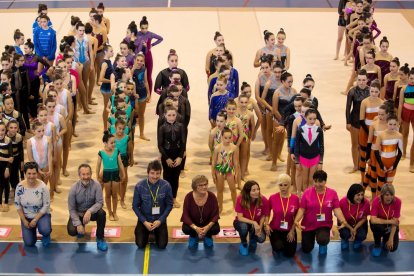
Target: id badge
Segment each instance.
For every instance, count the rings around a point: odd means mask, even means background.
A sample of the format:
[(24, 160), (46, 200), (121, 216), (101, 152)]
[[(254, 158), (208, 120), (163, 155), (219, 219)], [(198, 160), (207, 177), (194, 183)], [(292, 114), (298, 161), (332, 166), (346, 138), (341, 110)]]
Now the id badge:
[(324, 222), (325, 220), (325, 214), (317, 214), (316, 217), (317, 217), (317, 221), (320, 222)]
[(280, 228), (286, 230), (288, 229), (288, 222), (286, 221), (280, 221)]
[(152, 207), (152, 215), (159, 215), (160, 213), (160, 207), (158, 206), (154, 207)]

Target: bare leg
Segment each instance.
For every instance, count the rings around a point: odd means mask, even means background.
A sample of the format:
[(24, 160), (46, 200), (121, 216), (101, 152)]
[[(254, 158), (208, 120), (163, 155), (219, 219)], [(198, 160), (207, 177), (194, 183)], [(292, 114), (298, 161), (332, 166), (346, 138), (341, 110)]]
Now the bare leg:
[(312, 166), (310, 169), (309, 167), (309, 172), (307, 186), (305, 188), (306, 190), (307, 188), (312, 186), (313, 176), (313, 175), (316, 171), (317, 169), (317, 165), (314, 165), (316, 166)]
[(267, 160), (270, 161), (272, 160), (272, 152), (274, 147), (273, 138), (274, 123), (272, 119), (272, 114), (270, 113), (266, 113), (265, 117), (266, 125), (267, 126), (266, 131), (264, 134), (266, 137), (267, 144), (268, 150), (268, 154)]
[(353, 85), (354, 82), (357, 75), (356, 76), (356, 72), (353, 68), (346, 88), (345, 91), (341, 92), (342, 94), (347, 95), (348, 93), (348, 92)]
[(267, 132), (267, 121), (265, 117), (263, 121), (262, 119), (262, 122), (260, 126), (262, 134), (264, 145), (265, 143), (265, 148), (263, 152), (264, 156), (265, 155), (267, 154), (269, 150), (267, 138), (266, 134)]
[(214, 184), (216, 184), (217, 196), (218, 203), (219, 207), (219, 213), (221, 213), (223, 209), (223, 202), (224, 184), (224, 176), (220, 174), (220, 173), (216, 171), (215, 173), (216, 173), (217, 182)]
[(242, 143), (240, 145), (240, 161), (241, 175), (241, 179), (245, 180), (244, 179), (246, 175), (247, 163), (247, 157), (248, 153), (249, 145), (250, 142), (243, 139)]
[(110, 101), (111, 93), (100, 93), (103, 95), (104, 101), (103, 111), (102, 115), (104, 130), (107, 130), (108, 128), (108, 120), (109, 114), (107, 108), (109, 101)]
[[(82, 73), (82, 78), (85, 89), (84, 93), (81, 93), (80, 98), (81, 96), (81, 100), (84, 105), (84, 113), (88, 114), (92, 112), (89, 111), (88, 101), (87, 98), (88, 90), (88, 83), (90, 71), (90, 61), (88, 61), (84, 63)], [(93, 84), (89, 84), (93, 86), (95, 84), (91, 83)], [(86, 112), (85, 110), (86, 108)]]
[(105, 202), (108, 212), (109, 216), (109, 220), (113, 221), (114, 219), (112, 210), (111, 193), (111, 182), (106, 182), (104, 183), (105, 193)]
[(67, 121), (67, 132), (63, 137), (63, 154), (62, 171), (63, 175), (67, 177), (69, 174), (67, 171), (67, 166), (69, 153), (70, 147), (70, 142), (72, 134), (72, 126), (71, 121)]
[(302, 168), (300, 164), (296, 165), (295, 163), (296, 171), (296, 184), (298, 196), (300, 196), (303, 190), (303, 175)]
[(87, 102), (89, 105), (93, 104), (95, 105), (92, 100), (92, 94), (94, 89), (94, 85), (96, 81), (95, 75), (94, 72), (91, 72), (89, 75), (89, 84), (90, 84), (88, 88), (87, 97)]
[(144, 133), (145, 117), (146, 103), (145, 101), (143, 102), (139, 102), (138, 104), (139, 108), (138, 119), (138, 123), (140, 130), (140, 139), (148, 141), (151, 140), (146, 137), (145, 137)]
[(112, 214), (115, 221), (118, 221), (119, 219), (116, 212), (117, 210), (118, 201), (119, 187), (119, 182), (112, 182), (111, 192), (112, 206)]
[(351, 141), (352, 147), (351, 147), (353, 163), (353, 168), (352, 172), (360, 170), (359, 169), (359, 129), (352, 127), (351, 128)]
[(237, 196), (236, 186), (235, 179), (234, 175), (232, 173), (228, 173), (226, 177), (229, 188), (231, 193), (231, 197), (233, 202), (233, 208), (235, 208)]
[(407, 151), (408, 139), (410, 124), (408, 122), (404, 122), (403, 120), (401, 127), (401, 131), (403, 138), (403, 148), (402, 159), (405, 159), (406, 157)]
[(126, 209), (125, 200), (126, 191), (128, 180), (128, 174), (127, 167), (125, 167), (125, 180), (120, 183), (120, 193), (121, 201), (120, 203), (122, 208), (125, 209)]
[[(83, 65), (81, 65), (76, 69), (78, 70), (79, 82), (79, 89), (78, 103), (83, 109), (85, 114), (88, 114), (89, 112), (88, 106), (86, 100), (86, 96), (87, 92), (85, 84), (85, 80), (83, 78)], [(85, 65), (87, 65), (86, 62)], [(86, 82), (87, 84), (87, 79)]]
[(302, 188), (301, 192), (303, 193), (306, 189), (309, 184), (309, 180), (310, 176), (309, 178), (310, 169), (306, 167), (301, 165), (302, 171)]
[(337, 60), (339, 55), (340, 50), (344, 35), (345, 31), (345, 27), (341, 26), (338, 26), (338, 34), (336, 46), (336, 52), (334, 60)]
[[(409, 169), (411, 173), (414, 173), (414, 136), (413, 139), (410, 151), (410, 167)], [(414, 123), (412, 120), (411, 125), (414, 133)]]

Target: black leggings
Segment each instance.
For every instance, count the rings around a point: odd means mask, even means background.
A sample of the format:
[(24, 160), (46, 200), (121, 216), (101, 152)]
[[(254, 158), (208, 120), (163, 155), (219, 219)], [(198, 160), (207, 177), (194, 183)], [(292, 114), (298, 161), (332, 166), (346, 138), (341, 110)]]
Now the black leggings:
[[(150, 232), (145, 226), (142, 222), (138, 221), (138, 222), (135, 229), (135, 240), (136, 244), (140, 249), (144, 249), (148, 243), (149, 236)], [(166, 223), (160, 223), (162, 224), (151, 232), (153, 232), (155, 236), (155, 240), (158, 248), (163, 249), (165, 249), (168, 243), (168, 229)]]
[[(371, 222), (370, 226), (373, 233), (374, 239), (374, 243), (376, 247), (380, 247), (381, 245), (381, 240), (384, 247), (385, 243), (390, 239), (391, 225), (377, 224), (372, 224)], [(399, 228), (398, 225), (395, 234), (393, 238), (393, 249), (390, 251), (392, 252), (396, 251), (398, 247), (399, 243)]]
[[(163, 179), (167, 181), (168, 181), (171, 186), (172, 190), (173, 198), (176, 198), (177, 196), (178, 189), (179, 185), (179, 178), (182, 167), (181, 165), (176, 167), (170, 168), (167, 164), (166, 159), (163, 157), (161, 158), (163, 170)], [(169, 155), (172, 160), (175, 160), (178, 156), (173, 155)]]
[(2, 165), (0, 165), (0, 204), (4, 203), (3, 202), (3, 192), (4, 190), (5, 198), (5, 204), (8, 204), (9, 200), (10, 187), (9, 182), (9, 178), (5, 178), (4, 176), (5, 170), (7, 167)]
[(272, 250), (276, 252), (283, 252), (283, 254), (287, 257), (293, 257), (295, 254), (297, 247), (297, 235), (295, 230), (295, 236), (294, 241), (290, 242), (287, 241), (287, 236), (289, 232), (287, 231), (283, 231), (273, 230), (271, 233), (270, 237), (271, 247), (272, 245)]
[(34, 98), (28, 100), (29, 113), (32, 118), (36, 118), (37, 116), (37, 105), (39, 102), (39, 96), (40, 84), (40, 80), (37, 76), (33, 81), (30, 82), (30, 88), (31, 94)]
[[(189, 225), (185, 224), (182, 225), (182, 231), (185, 232), (183, 233), (192, 237), (198, 237), (198, 235), (196, 231)], [(209, 230), (206, 234), (205, 236), (211, 238), (213, 235), (217, 235), (220, 231), (220, 227), (218, 223), (219, 222), (215, 223), (214, 224)]]
[(19, 156), (15, 157), (14, 158), (14, 159), (10, 169), (10, 179), (9, 177), (10, 184), (13, 190), (15, 189), (17, 185), (20, 181), (20, 168), (21, 161)]
[(315, 238), (317, 243), (321, 246), (323, 246), (327, 245), (330, 241), (330, 228), (326, 227), (322, 227), (316, 229), (312, 231), (302, 231), (302, 249), (304, 253), (309, 253), (313, 250), (315, 243)]

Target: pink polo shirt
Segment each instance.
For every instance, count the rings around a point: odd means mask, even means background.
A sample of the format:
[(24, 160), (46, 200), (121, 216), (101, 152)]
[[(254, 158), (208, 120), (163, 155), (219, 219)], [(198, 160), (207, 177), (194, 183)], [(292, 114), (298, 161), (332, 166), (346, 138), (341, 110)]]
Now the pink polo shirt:
[[(304, 209), (304, 215), (302, 220), (300, 224), (306, 228), (302, 231), (312, 231), (322, 227), (327, 227), (332, 228), (333, 222), (333, 216), (332, 212), (334, 208), (339, 208), (339, 200), (336, 191), (330, 188), (326, 187), (325, 190), (325, 196), (322, 194), (317, 194), (315, 187), (310, 187), (305, 190), (302, 196), (300, 207)], [(317, 221), (317, 215), (321, 213), (325, 215), (325, 221)], [(322, 209), (320, 206), (320, 201), (322, 204)]]
[[(269, 225), (271, 229), (281, 231), (290, 231), (294, 223), (294, 219), (300, 206), (299, 199), (298, 195), (292, 194), (290, 195), (289, 200), (286, 198), (280, 197), (280, 192), (270, 196), (269, 201), (270, 210), (273, 212), (273, 217)], [(285, 221), (289, 224), (287, 229), (283, 229), (280, 227), (281, 221)], [(283, 207), (281, 206), (283, 201)], [(285, 213), (286, 211), (286, 217)]]
[(401, 205), (401, 201), (399, 198), (395, 197), (391, 204), (387, 205), (383, 204), (381, 204), (380, 197), (376, 197), (372, 202), (371, 215), (379, 218), (384, 219), (400, 218)]
[[(264, 216), (269, 216), (270, 211), (269, 210), (269, 202), (266, 197), (262, 195), (261, 197), (262, 201), (262, 205), (258, 207), (256, 207), (252, 202), (250, 205), (250, 210), (244, 209), (241, 204), (241, 195), (237, 198), (236, 202), (235, 211), (238, 213), (242, 213), (245, 218), (256, 221), (258, 223), (260, 223), (261, 218)], [(236, 215), (236, 220), (238, 219)]]
[(345, 218), (349, 225), (354, 226), (360, 221), (365, 218), (370, 214), (370, 203), (368, 199), (364, 198), (364, 200), (359, 204), (353, 204), (349, 202), (347, 197), (345, 195), (339, 202), (340, 207)]

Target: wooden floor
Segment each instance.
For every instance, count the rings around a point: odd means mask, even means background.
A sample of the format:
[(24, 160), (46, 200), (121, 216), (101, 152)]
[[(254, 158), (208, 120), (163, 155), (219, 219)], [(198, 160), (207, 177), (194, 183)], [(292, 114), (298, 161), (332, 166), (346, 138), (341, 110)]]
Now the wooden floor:
[[(350, 141), (349, 133), (345, 130), (345, 97), (338, 93), (344, 89), (352, 67), (344, 67), (341, 61), (333, 61), (337, 29), (337, 13), (333, 10), (296, 10), (292, 12), (276, 10), (258, 10), (252, 9), (241, 11), (234, 9), (184, 10), (151, 10), (149, 11), (107, 11), (105, 15), (111, 19), (110, 41), (116, 50), (126, 31), (126, 27), (132, 19), (138, 23), (143, 14), (149, 18), (150, 30), (164, 37), (163, 43), (153, 48), (154, 64), (153, 79), (159, 71), (167, 66), (167, 55), (170, 48), (175, 49), (179, 56), (179, 67), (187, 71), (190, 81), (191, 88), (189, 96), (193, 111), (189, 128), (187, 170), (187, 177), (181, 180), (178, 198), (180, 202), (190, 190), (191, 178), (197, 174), (205, 174), (211, 181), (210, 170), (208, 163), (209, 151), (207, 145), (208, 130), (206, 94), (207, 87), (204, 69), (204, 60), (206, 52), (214, 47), (213, 38), (214, 32), (218, 30), (225, 35), (226, 46), (234, 53), (235, 65), (239, 72), (241, 81), (246, 81), (253, 86), (259, 71), (252, 66), (256, 50), (264, 45), (262, 32), (266, 29), (276, 32), (282, 26), (287, 34), (286, 45), (290, 47), (292, 54), (291, 71), (294, 77), (294, 87), (300, 90), (302, 80), (308, 72), (317, 80), (314, 94), (319, 100), (321, 113), (328, 124), (332, 124), (332, 130), (326, 133), (326, 151), (324, 168), (328, 173), (328, 185), (336, 189), (341, 197), (345, 195), (349, 185), (359, 180), (359, 174), (347, 174), (346, 171), (351, 168)], [(54, 225), (65, 225), (68, 217), (67, 204), (67, 193), (72, 183), (77, 179), (76, 168), (81, 162), (89, 162), (95, 169), (98, 151), (102, 146), (101, 140), (102, 128), (101, 116), (102, 108), (101, 95), (95, 90), (95, 96), (101, 105), (93, 107), (97, 114), (79, 117), (78, 129), (79, 137), (74, 139), (68, 169), (71, 175), (67, 178), (63, 177), (63, 193), (55, 196), (53, 207), (52, 220)], [(131, 208), (133, 188), (137, 181), (145, 177), (147, 163), (158, 156), (156, 141), (156, 126), (157, 118), (154, 114), (154, 106), (159, 96), (154, 96), (146, 112), (146, 135), (152, 139), (149, 143), (136, 139), (134, 155), (139, 164), (129, 169), (130, 178), (127, 195), (128, 210), (118, 209), (120, 221), (115, 223), (108, 221), (108, 225), (133, 226), (136, 222), (136, 218)], [(382, 32), (390, 40), (390, 52), (404, 62), (414, 65), (414, 53), (411, 48), (414, 43), (414, 29), (402, 14), (398, 11), (390, 12), (376, 11), (375, 18)], [(264, 149), (260, 134), (252, 146), (252, 158), (250, 164), (250, 179), (258, 180), (265, 195), (269, 195), (277, 191), (275, 180), (278, 174), (285, 171), (285, 163), (279, 164), (277, 173), (270, 172), (270, 163), (259, 153)], [(403, 198), (402, 225), (414, 225), (414, 192), (412, 188), (414, 176), (408, 172), (409, 159), (400, 163), (395, 181), (397, 196)], [(18, 28), (28, 37), (32, 33), (31, 26), (36, 15), (35, 12), (24, 12), (2, 13), (2, 21), (7, 23), (2, 25), (2, 38), (0, 47), (4, 46), (5, 41), (12, 42), (13, 30)], [(60, 38), (68, 33), (71, 12), (55, 11), (51, 10), (49, 14)], [(224, 212), (221, 218), (221, 225), (231, 225), (234, 215), (231, 205), (230, 194), (226, 191)], [(13, 207), (8, 213), (0, 213), (0, 225), (19, 225), (19, 219)], [(170, 226), (180, 226), (181, 209), (174, 209), (168, 220)], [(85, 10), (72, 13), (87, 21), (89, 14)], [(410, 145), (412, 140), (412, 133), (410, 133)]]

